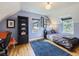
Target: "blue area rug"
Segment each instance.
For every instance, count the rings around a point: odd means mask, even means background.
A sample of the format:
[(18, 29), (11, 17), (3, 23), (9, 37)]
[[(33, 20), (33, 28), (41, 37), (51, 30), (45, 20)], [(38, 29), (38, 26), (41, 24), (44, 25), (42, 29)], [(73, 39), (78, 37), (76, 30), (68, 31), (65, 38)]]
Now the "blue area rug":
[(31, 45), (33, 49), (36, 56), (70, 56), (70, 54), (66, 52), (55, 46), (47, 42), (43, 41), (34, 41), (30, 43), (32, 44)]

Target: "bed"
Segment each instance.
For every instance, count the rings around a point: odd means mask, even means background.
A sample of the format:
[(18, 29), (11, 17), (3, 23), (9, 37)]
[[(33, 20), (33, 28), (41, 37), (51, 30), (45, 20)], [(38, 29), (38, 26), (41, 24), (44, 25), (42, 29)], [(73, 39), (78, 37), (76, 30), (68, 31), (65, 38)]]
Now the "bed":
[(71, 38), (58, 36), (54, 36), (56, 37), (53, 37), (53, 42), (54, 42), (59, 45), (71, 51), (73, 51), (75, 47), (76, 48), (79, 44), (79, 39), (75, 37)]

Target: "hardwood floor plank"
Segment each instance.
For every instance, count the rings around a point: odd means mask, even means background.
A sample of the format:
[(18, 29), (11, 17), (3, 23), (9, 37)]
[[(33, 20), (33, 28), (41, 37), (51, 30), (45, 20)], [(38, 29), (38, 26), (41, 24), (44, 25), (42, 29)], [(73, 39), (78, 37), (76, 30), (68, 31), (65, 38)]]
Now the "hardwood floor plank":
[(18, 45), (14, 48), (9, 49), (8, 54), (10, 56), (34, 56), (35, 55), (31, 47), (30, 43), (28, 44), (24, 44)]

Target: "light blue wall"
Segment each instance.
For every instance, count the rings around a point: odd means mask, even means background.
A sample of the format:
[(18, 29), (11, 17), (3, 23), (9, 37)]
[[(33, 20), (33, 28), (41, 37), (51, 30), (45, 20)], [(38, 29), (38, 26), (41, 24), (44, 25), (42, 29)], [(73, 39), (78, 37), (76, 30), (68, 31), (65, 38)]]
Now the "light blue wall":
[[(32, 33), (32, 18), (40, 19), (42, 17), (40, 16), (44, 16), (42, 15), (41, 15), (29, 12), (21, 11), (18, 12), (14, 15), (10, 15), (12, 16), (7, 17), (2, 21), (0, 23), (0, 31), (11, 31), (12, 33), (12, 37), (15, 37), (17, 40), (17, 16), (22, 16), (29, 17), (29, 39), (38, 38), (43, 37), (43, 28), (41, 26), (38, 31), (39, 32)], [(14, 19), (16, 24), (15, 27), (16, 28), (7, 28), (6, 25), (6, 20), (8, 19)]]
[(79, 38), (79, 23), (75, 23), (74, 26), (74, 36)]

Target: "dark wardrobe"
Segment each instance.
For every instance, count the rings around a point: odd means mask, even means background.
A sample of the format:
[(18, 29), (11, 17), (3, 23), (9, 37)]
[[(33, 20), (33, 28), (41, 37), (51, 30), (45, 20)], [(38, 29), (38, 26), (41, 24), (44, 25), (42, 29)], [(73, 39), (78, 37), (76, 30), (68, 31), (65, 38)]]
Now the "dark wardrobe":
[(29, 32), (28, 29), (29, 26), (28, 25), (29, 21), (28, 23), (28, 17), (20, 16), (18, 16), (18, 21), (17, 25), (18, 29), (17, 28), (18, 32), (18, 35), (17, 33), (18, 37), (18, 44), (28, 43), (29, 38), (28, 35), (29, 37), (28, 32)]

